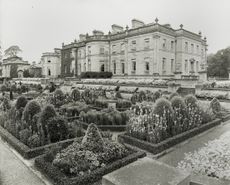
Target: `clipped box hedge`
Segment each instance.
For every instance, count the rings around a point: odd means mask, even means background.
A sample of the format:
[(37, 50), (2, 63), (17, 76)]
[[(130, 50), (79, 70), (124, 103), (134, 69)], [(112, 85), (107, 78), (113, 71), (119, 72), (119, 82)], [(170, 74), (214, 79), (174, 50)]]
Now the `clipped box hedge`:
[(192, 137), (201, 133), (207, 130), (220, 124), (221, 124), (221, 119), (215, 119), (215, 120), (197, 127), (190, 130), (177, 135), (167, 139), (161, 142), (156, 144), (152, 143), (142, 140), (135, 138), (126, 134), (124, 134), (118, 135), (118, 140), (123, 143), (128, 143), (126, 144), (132, 145), (147, 151), (153, 154), (157, 154), (162, 152), (167, 149)]
[(126, 165), (135, 161), (140, 158), (144, 157), (147, 155), (145, 153), (141, 151), (137, 151), (129, 147), (126, 147), (130, 150), (134, 152), (133, 153), (121, 159), (115, 161), (110, 164), (100, 168), (93, 171), (89, 174), (85, 174), (81, 176), (71, 177), (66, 176), (62, 171), (57, 168), (57, 167), (53, 166), (51, 162), (46, 160), (45, 155), (39, 156), (39, 157), (35, 159), (35, 166), (43, 173), (53, 180), (55, 185), (87, 185), (98, 181), (102, 179), (103, 176)]
[(19, 153), (25, 158), (28, 159), (33, 158), (40, 155), (44, 154), (48, 149), (54, 146), (58, 145), (62, 147), (65, 147), (73, 143), (74, 139), (69, 139), (65, 140), (55, 143), (53, 143), (46, 145), (38, 147), (32, 148), (29, 147), (23, 143), (18, 139), (10, 133), (7, 130), (0, 126), (0, 137), (8, 143)]
[[(103, 131), (110, 131), (121, 132), (126, 130), (126, 125), (97, 125), (98, 128)], [(81, 122), (81, 124), (84, 130), (85, 128), (85, 131), (88, 127), (88, 126), (90, 123)]]

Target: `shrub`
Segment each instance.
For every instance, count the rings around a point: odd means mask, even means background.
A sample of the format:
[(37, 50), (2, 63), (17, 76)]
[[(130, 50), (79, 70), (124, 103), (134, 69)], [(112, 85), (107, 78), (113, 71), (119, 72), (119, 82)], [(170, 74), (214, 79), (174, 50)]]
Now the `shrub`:
[(72, 99), (75, 101), (80, 101), (81, 95), (79, 90), (77, 89), (73, 89), (72, 93), (71, 94)]
[(34, 116), (40, 112), (41, 112), (41, 108), (38, 102), (34, 100), (32, 100), (27, 103), (23, 112), (23, 120), (25, 120), (28, 125), (28, 126), (32, 126), (31, 123), (32, 125), (32, 120)]
[(115, 98), (118, 99), (122, 99), (122, 97), (120, 91), (117, 91), (115, 95)]
[(55, 107), (59, 107), (63, 105), (64, 104), (65, 96), (62, 90), (60, 89), (56, 89), (53, 95), (53, 103), (52, 103)]
[(42, 129), (44, 133), (45, 138), (47, 138), (47, 121), (51, 118), (55, 117), (56, 116), (56, 112), (53, 105), (47, 105), (42, 111), (40, 117), (39, 121), (40, 121), (42, 128)]
[(4, 92), (8, 89), (7, 88), (5, 84), (4, 83), (1, 87), (1, 91)]
[(111, 78), (112, 76), (112, 72), (85, 72), (81, 73), (81, 78)]
[(197, 98), (195, 96), (191, 95), (186, 95), (185, 98), (185, 103), (186, 105), (197, 106)]
[(146, 95), (144, 91), (140, 91), (139, 94), (139, 102), (145, 101), (146, 99)]
[(84, 147), (85, 148), (91, 151), (98, 152), (102, 151), (103, 149), (104, 142), (100, 132), (99, 131), (96, 125), (92, 123), (88, 126), (88, 127), (85, 135), (82, 140), (82, 144)]
[(21, 85), (21, 89), (22, 93), (24, 93), (28, 91), (29, 90), (27, 86), (25, 85)]
[(119, 109), (127, 109), (131, 107), (132, 105), (131, 101), (127, 100), (118, 100), (116, 103), (116, 108)]
[(171, 100), (176, 96), (181, 96), (176, 92), (172, 93), (171, 93), (169, 97), (169, 100)]
[(173, 118), (173, 110), (171, 105), (169, 101), (163, 98), (161, 98), (157, 100), (155, 106), (153, 110), (153, 113), (160, 116), (160, 118), (162, 118), (165, 122), (167, 126), (167, 133), (171, 134), (172, 136), (173, 129), (172, 131), (173, 127), (173, 123), (174, 125)]
[(21, 108), (24, 108), (26, 106), (27, 102), (28, 102), (26, 97), (25, 96), (21, 96), (19, 97), (18, 97), (15, 105), (18, 110)]
[(4, 95), (2, 102), (2, 107), (3, 111), (6, 111), (10, 109), (11, 107), (10, 100), (6, 97)]
[(33, 134), (35, 135), (30, 136), (27, 141), (27, 143), (30, 148), (33, 148), (41, 146), (41, 143), (40, 138), (38, 134)]
[(25, 144), (27, 145), (28, 138), (31, 136), (31, 131), (30, 130), (26, 128), (27, 129), (24, 129), (19, 132), (19, 136), (20, 140), (21, 141)]
[(54, 117), (50, 118), (47, 122), (47, 128), (50, 140), (52, 143), (60, 141), (66, 139), (68, 135), (68, 129), (67, 124), (63, 118), (59, 116)]
[(186, 106), (184, 101), (182, 97), (178, 96), (175, 96), (171, 99), (171, 103), (172, 107), (178, 109), (185, 110)]
[(219, 100), (217, 98), (213, 98), (211, 102), (210, 103), (211, 108), (214, 114), (218, 115), (221, 111), (221, 106)]
[(15, 84), (14, 84), (12, 85), (11, 86), (11, 91), (16, 92), (17, 90), (17, 88)]
[(161, 93), (158, 91), (157, 91), (154, 93), (155, 99), (156, 100), (161, 97)]

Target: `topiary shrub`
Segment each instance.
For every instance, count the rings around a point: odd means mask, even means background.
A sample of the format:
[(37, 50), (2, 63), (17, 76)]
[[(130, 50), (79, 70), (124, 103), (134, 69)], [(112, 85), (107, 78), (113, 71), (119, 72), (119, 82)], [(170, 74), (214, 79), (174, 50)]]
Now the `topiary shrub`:
[(178, 96), (174, 96), (171, 100), (171, 104), (173, 109), (176, 109), (174, 108), (178, 109), (185, 110), (186, 106), (186, 105), (182, 97)]
[(146, 95), (144, 91), (140, 91), (139, 94), (139, 102), (145, 101), (146, 99)]
[(7, 88), (5, 84), (4, 83), (1, 87), (1, 91), (4, 92), (8, 89)]
[(68, 133), (68, 129), (66, 121), (61, 117), (60, 116), (56, 116), (51, 118), (47, 121), (47, 129), (51, 143), (57, 142), (62, 140), (67, 139)]
[(54, 102), (53, 103), (55, 107), (59, 107), (63, 105), (64, 104), (65, 96), (62, 90), (60, 89), (56, 89), (53, 95), (53, 100)]
[(56, 112), (53, 105), (48, 105), (42, 110), (39, 121), (41, 123), (42, 129), (44, 133), (44, 137), (47, 139), (48, 134), (47, 129), (47, 121), (52, 118), (56, 116)]
[(118, 99), (122, 99), (122, 97), (120, 91), (117, 91), (115, 95), (115, 98)]
[(25, 129), (24, 129), (19, 132), (19, 136), (20, 140), (21, 141), (25, 144), (27, 145), (28, 138), (31, 136), (31, 131), (27, 128)]
[(161, 97), (161, 93), (158, 91), (157, 90), (154, 94), (155, 100), (159, 99)]
[(17, 88), (15, 84), (14, 84), (12, 85), (11, 86), (11, 91), (16, 92), (17, 90)]
[(80, 101), (81, 95), (79, 90), (77, 89), (73, 89), (72, 93), (71, 94), (72, 99), (75, 101)]
[(84, 147), (85, 148), (91, 151), (95, 152), (99, 152), (103, 150), (104, 142), (100, 132), (99, 131), (96, 125), (92, 123), (88, 126), (88, 127), (85, 135), (82, 140), (82, 144)]
[(32, 126), (32, 121), (34, 116), (40, 112), (41, 112), (41, 108), (39, 104), (36, 100), (32, 100), (28, 102), (25, 107), (23, 113), (23, 120), (25, 120), (25, 122), (26, 122), (28, 126)]
[(193, 106), (197, 106), (197, 98), (193, 95), (186, 95), (185, 98), (185, 103), (188, 107), (188, 105)]
[(24, 108), (26, 105), (28, 101), (26, 97), (24, 96), (20, 96), (19, 98), (18, 96), (15, 106), (19, 111), (20, 108)]
[(172, 93), (171, 93), (169, 97), (169, 100), (171, 100), (176, 96), (181, 96), (176, 92)]
[(10, 100), (8, 99), (9, 98), (4, 96), (2, 100), (2, 107), (3, 111), (6, 111), (10, 109), (11, 107)]
[(167, 127), (166, 129), (168, 134), (171, 135), (173, 135), (173, 123), (174, 125), (173, 118), (173, 111), (170, 101), (169, 101), (164, 98), (161, 98), (157, 100), (155, 106), (153, 110), (153, 113), (160, 116), (164, 121)]
[(219, 100), (217, 98), (213, 98), (211, 102), (210, 103), (210, 104), (212, 111), (214, 114), (219, 116), (221, 112), (221, 106)]
[(41, 143), (40, 138), (38, 134), (34, 134), (27, 139), (27, 143), (30, 148), (33, 148), (41, 146)]

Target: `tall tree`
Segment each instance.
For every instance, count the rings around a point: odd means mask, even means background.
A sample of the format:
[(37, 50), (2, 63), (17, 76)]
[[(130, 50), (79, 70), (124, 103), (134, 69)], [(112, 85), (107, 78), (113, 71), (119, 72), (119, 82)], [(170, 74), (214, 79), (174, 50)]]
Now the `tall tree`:
[(229, 74), (228, 73), (228, 69), (230, 66), (230, 47), (223, 49), (219, 51), (215, 54), (213, 55), (209, 55), (208, 58), (208, 76), (213, 77), (215, 77), (228, 78)]
[(5, 56), (8, 57), (18, 56), (17, 55), (18, 53), (22, 51), (19, 47), (20, 46), (14, 45), (12, 46), (11, 46), (7, 49), (3, 52), (5, 52)]

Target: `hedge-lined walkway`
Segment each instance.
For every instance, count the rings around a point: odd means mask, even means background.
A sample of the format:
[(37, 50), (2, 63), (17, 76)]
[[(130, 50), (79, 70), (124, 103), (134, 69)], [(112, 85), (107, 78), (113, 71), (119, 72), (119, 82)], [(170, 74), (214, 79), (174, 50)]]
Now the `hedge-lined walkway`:
[(16, 185), (14, 184), (21, 185), (45, 185), (45, 183), (27, 167), (9, 148), (0, 138), (0, 185)]

